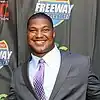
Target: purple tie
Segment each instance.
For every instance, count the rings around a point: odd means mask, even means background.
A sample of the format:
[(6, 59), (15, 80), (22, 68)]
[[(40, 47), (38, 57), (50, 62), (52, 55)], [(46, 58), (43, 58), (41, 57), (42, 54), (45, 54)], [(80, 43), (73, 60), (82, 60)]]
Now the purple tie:
[(33, 84), (34, 84), (35, 91), (36, 93), (40, 99), (41, 100), (46, 100), (45, 94), (43, 86), (44, 78), (44, 74), (45, 64), (44, 66), (45, 61), (42, 59), (40, 59), (38, 64), (39, 66), (38, 65), (39, 68), (35, 75)]

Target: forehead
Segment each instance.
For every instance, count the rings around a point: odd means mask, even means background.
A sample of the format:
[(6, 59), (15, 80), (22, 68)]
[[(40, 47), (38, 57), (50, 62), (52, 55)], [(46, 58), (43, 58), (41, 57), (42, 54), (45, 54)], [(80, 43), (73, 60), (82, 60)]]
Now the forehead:
[(46, 26), (44, 25), (48, 26), (52, 26), (50, 21), (49, 20), (45, 18), (40, 17), (38, 18), (34, 18), (29, 21), (29, 26), (34, 26), (32, 25), (37, 26), (42, 26), (40, 25), (44, 26), (42, 25)]

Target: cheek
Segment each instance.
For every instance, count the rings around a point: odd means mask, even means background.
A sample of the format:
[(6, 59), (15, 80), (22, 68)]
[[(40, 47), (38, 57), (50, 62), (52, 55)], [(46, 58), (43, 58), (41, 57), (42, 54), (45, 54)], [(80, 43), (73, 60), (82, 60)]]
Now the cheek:
[(34, 36), (30, 33), (29, 32), (27, 36), (28, 40), (31, 40), (33, 37)]
[(49, 41), (53, 41), (54, 39), (53, 35), (50, 35), (48, 36), (49, 38), (48, 37)]

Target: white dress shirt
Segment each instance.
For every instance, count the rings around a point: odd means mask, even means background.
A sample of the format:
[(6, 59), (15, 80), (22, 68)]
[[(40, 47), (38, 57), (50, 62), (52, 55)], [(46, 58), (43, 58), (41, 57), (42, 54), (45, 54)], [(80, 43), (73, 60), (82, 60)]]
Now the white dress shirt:
[[(44, 80), (44, 88), (45, 94), (47, 98), (47, 100), (48, 100), (50, 96), (54, 86), (56, 80), (60, 65), (61, 59), (61, 57), (60, 52), (56, 46), (55, 44), (55, 47), (49, 52), (44, 56), (42, 57), (45, 61), (46, 62), (45, 65)], [(29, 73), (29, 79), (31, 83), (31, 84), (34, 88), (33, 83), (33, 78), (35, 74), (38, 69), (38, 61), (41, 59), (39, 57), (35, 56), (32, 54), (30, 55), (32, 55), (32, 59), (29, 63), (29, 71), (28, 69)]]

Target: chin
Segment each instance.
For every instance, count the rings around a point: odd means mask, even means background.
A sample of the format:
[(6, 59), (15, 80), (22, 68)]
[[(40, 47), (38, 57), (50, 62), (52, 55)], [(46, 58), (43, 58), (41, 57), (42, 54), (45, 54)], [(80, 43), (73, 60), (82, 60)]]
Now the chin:
[(45, 50), (37, 50), (36, 52), (40, 54), (46, 53), (45, 52)]
[(40, 49), (33, 51), (36, 52), (38, 54), (45, 54), (50, 51), (47, 49)]

